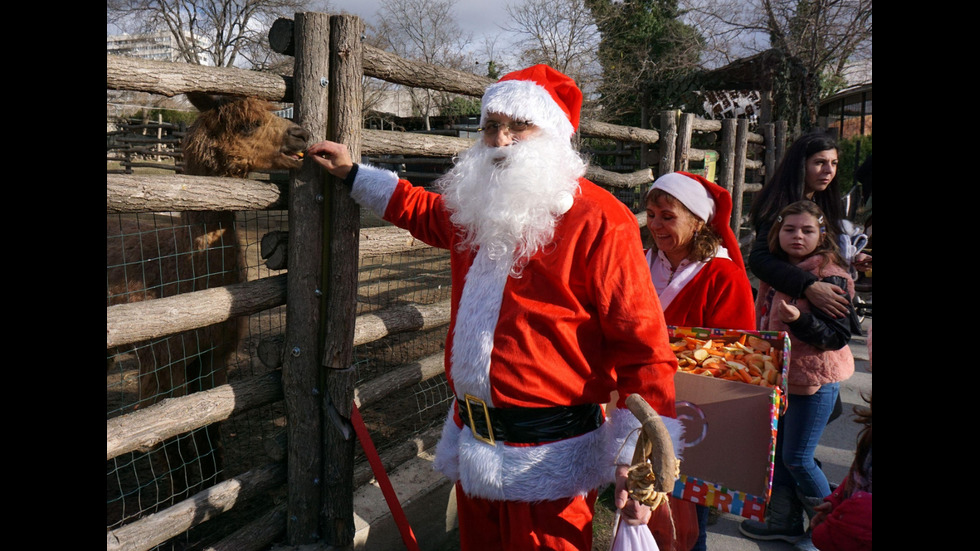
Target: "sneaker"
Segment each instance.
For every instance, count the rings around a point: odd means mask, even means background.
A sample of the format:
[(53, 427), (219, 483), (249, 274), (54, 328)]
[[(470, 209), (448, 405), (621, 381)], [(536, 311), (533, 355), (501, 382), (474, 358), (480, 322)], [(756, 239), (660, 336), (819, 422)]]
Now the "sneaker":
[(773, 526), (772, 523), (766, 523), (747, 519), (739, 524), (739, 531), (745, 536), (752, 539), (769, 541), (774, 540), (781, 540), (793, 544), (799, 542), (806, 535), (801, 522), (799, 526)]

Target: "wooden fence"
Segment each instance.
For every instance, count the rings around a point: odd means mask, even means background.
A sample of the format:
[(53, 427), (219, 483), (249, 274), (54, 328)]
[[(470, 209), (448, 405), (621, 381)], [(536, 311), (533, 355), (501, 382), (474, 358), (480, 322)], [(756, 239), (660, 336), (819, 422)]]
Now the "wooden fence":
[[(156, 122), (150, 121), (127, 120), (116, 123), (116, 129), (107, 133), (107, 161), (118, 163), (118, 168), (107, 170), (107, 173), (118, 173), (133, 174), (133, 168), (155, 168), (179, 171), (181, 166), (179, 146), (186, 129), (183, 125), (162, 122), (159, 118)], [(169, 158), (174, 159), (170, 162), (164, 161)]]
[[(254, 497), (286, 486), (286, 500), (249, 517), (238, 529), (208, 546), (217, 549), (262, 549), (283, 536), (290, 545), (318, 542), (340, 547), (351, 544), (354, 533), (352, 489), (372, 476), (354, 463), (354, 441), (350, 421), (353, 404), (365, 409), (412, 385), (442, 376), (442, 352), (431, 354), (358, 384), (352, 348), (398, 333), (445, 328), (449, 320), (448, 298), (427, 304), (405, 303), (357, 316), (358, 256), (420, 248), (394, 228), (360, 229), (360, 211), (342, 185), (307, 163), (283, 186), (265, 182), (196, 177), (107, 175), (107, 214), (151, 213), (190, 210), (258, 211), (288, 207), (288, 274), (252, 278), (242, 284), (107, 308), (107, 349), (286, 306), (285, 334), (258, 343), (258, 354), (273, 370), (107, 419), (107, 460), (158, 446), (166, 440), (276, 403), (285, 407), (286, 441), (267, 442), (282, 460), (223, 475), (224, 480), (170, 507), (107, 530), (107, 549), (151, 549), (219, 515), (247, 507)], [(279, 51), (295, 55), (295, 77), (107, 56), (107, 88), (171, 95), (193, 91), (253, 96), (274, 101), (294, 101), (296, 122), (312, 133), (314, 141), (327, 138), (347, 144), (354, 155), (431, 157), (452, 156), (473, 144), (468, 139), (361, 129), (361, 83), (364, 75), (403, 85), (430, 88), (479, 97), (491, 80), (479, 76), (409, 61), (361, 43), (363, 24), (358, 17), (307, 13), (275, 23), (269, 40)], [(716, 181), (733, 190), (738, 210), (747, 171), (771, 169), (779, 155), (771, 144), (785, 142), (785, 126), (768, 126), (759, 134), (749, 133), (747, 125), (735, 120), (704, 121), (687, 114), (665, 112), (658, 131), (582, 120), (580, 134), (659, 147), (659, 165), (623, 175), (590, 166), (587, 177), (608, 188), (634, 188), (649, 184), (657, 174), (690, 168), (690, 163), (718, 157)], [(413, 443), (388, 447), (385, 465), (395, 465), (434, 444), (438, 429), (412, 435)], [(714, 152), (690, 147), (694, 132), (721, 132), (720, 147)], [(751, 144), (766, 146), (763, 160), (746, 159)], [(195, 307), (204, 302), (215, 307), (207, 312)]]

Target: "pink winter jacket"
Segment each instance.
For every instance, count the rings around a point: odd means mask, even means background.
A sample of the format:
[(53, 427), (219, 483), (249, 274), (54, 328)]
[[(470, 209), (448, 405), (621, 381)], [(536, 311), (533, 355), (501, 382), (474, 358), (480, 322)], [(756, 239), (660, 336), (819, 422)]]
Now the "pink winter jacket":
[[(790, 394), (812, 395), (823, 384), (842, 381), (850, 377), (854, 371), (854, 360), (850, 349), (846, 345), (838, 350), (822, 350), (806, 343), (795, 337), (789, 327), (775, 316), (769, 315), (760, 319), (759, 330), (788, 331), (791, 338), (791, 359), (788, 380)], [(797, 267), (815, 274), (820, 278), (835, 276), (843, 277), (847, 283), (847, 292), (851, 298), (854, 294), (854, 283), (846, 270), (831, 261), (821, 268), (820, 264), (825, 258), (819, 254), (802, 261)], [(781, 300), (794, 304), (802, 312), (810, 312), (810, 306), (805, 298), (796, 299), (778, 291), (767, 301), (772, 288), (767, 282), (760, 282), (756, 308), (757, 313), (771, 312), (774, 304)]]

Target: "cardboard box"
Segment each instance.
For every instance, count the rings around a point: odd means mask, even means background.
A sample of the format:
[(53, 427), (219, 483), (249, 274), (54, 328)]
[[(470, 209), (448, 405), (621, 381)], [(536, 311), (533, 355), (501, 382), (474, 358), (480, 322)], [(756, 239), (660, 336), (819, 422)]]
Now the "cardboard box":
[[(778, 413), (786, 388), (776, 389), (700, 375), (678, 372), (675, 379), (678, 418), (685, 424), (685, 440), (690, 445), (684, 450), (680, 468), (681, 476), (674, 487), (673, 496), (751, 519), (763, 520), (771, 488)], [(734, 341), (746, 334), (762, 338), (782, 352), (781, 371), (785, 382), (789, 360), (790, 342), (786, 332), (763, 332), (692, 328), (670, 328), (672, 342), (687, 336), (703, 339)]]

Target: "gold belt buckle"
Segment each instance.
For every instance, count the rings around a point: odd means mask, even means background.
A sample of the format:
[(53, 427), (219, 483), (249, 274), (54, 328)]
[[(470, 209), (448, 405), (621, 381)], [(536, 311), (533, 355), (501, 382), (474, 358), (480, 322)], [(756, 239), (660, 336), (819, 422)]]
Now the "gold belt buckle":
[[(489, 411), (485, 401), (475, 396), (468, 394), (464, 394), (464, 398), (469, 418), (469, 422), (474, 438), (491, 446), (496, 446), (495, 442), (492, 425), (489, 414)], [(483, 413), (486, 420), (486, 424), (489, 437), (484, 437), (478, 433), (475, 426), (472, 403), (482, 407)]]

